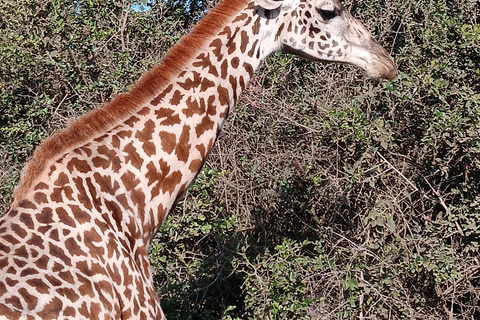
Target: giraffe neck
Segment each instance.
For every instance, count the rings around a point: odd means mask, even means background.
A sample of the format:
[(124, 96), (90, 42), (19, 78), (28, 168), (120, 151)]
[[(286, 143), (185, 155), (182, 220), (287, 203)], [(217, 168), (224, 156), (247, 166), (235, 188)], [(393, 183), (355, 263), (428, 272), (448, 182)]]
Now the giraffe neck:
[[(140, 106), (121, 121), (98, 132), (95, 136), (52, 159), (48, 168), (38, 177), (29, 194), (16, 200), (15, 206), (41, 209), (46, 207), (55, 211), (76, 216), (82, 212), (107, 223), (113, 230), (131, 244), (133, 251), (148, 244), (177, 200), (195, 178), (212, 146), (227, 115), (263, 58), (275, 50), (272, 30), (275, 23), (258, 14), (254, 9), (254, 2), (243, 4), (243, 9), (225, 19), (218, 32), (197, 48), (189, 60), (182, 64), (182, 68), (169, 70), (170, 76), (167, 82), (158, 88), (150, 86), (145, 91), (153, 92), (148, 99), (141, 100)], [(141, 81), (139, 85), (155, 83), (151, 73), (149, 81)], [(131, 99), (123, 97), (119, 100), (125, 104), (130, 103)], [(191, 48), (175, 48), (178, 54)], [(105, 115), (101, 111), (93, 114), (98, 118)], [(115, 102), (111, 106), (125, 107)], [(157, 71), (154, 75), (163, 76)]]
[(142, 221), (145, 239), (148, 242), (160, 226), (166, 213), (170, 211), (176, 202), (197, 175), (217, 136), (228, 114), (264, 57), (277, 49), (271, 45), (271, 35), (267, 20), (258, 15), (253, 9), (253, 1), (229, 21), (225, 21), (225, 27), (205, 45), (178, 76), (135, 115), (130, 118), (112, 134), (112, 138), (122, 134), (126, 127), (132, 128), (132, 136), (120, 143), (119, 148), (128, 155), (124, 161), (132, 165), (131, 176), (142, 177), (134, 188), (140, 188), (145, 197), (145, 208), (139, 208), (137, 217)]

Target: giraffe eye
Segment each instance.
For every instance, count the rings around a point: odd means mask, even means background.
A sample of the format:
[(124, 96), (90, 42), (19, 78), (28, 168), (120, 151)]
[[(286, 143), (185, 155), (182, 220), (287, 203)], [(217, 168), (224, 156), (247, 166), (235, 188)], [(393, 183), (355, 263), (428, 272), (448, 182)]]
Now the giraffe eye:
[(318, 9), (317, 7), (317, 12), (320, 14), (323, 19), (323, 20), (328, 21), (338, 16), (339, 14), (339, 10), (337, 9), (330, 10), (324, 9)]

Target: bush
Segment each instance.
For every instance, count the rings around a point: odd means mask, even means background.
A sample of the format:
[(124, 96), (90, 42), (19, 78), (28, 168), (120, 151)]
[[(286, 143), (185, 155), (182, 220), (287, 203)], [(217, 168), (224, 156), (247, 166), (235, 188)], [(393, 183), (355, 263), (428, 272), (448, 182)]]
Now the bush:
[[(271, 55), (256, 74), (234, 110), (197, 181), (167, 220), (151, 247), (151, 259), (162, 304), (170, 319), (480, 319), (479, 285), (480, 195), (480, 34), (478, 1), (381, 1), (343, 2), (394, 55), (400, 74), (393, 82), (366, 80), (355, 67), (315, 64), (283, 54)], [(190, 10), (184, 10), (177, 1), (161, 2), (145, 13), (127, 12), (120, 2), (76, 2), (80, 9), (71, 6), (71, 2), (60, 0), (51, 2), (25, 1), (0, 6), (0, 135), (2, 154), (0, 158), (0, 205), (6, 212), (20, 171), (36, 144), (54, 131), (66, 125), (67, 121), (125, 90), (171, 46), (201, 14), (210, 2), (188, 2)]]

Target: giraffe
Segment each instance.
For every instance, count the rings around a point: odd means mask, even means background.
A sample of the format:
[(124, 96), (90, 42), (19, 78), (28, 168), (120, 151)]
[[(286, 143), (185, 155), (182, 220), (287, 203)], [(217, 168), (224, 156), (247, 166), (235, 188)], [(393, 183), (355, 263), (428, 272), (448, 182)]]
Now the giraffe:
[(228, 114), (263, 59), (273, 52), (280, 50), (316, 61), (347, 63), (360, 67), (372, 78), (394, 79), (397, 69), (390, 55), (372, 37), (362, 24), (353, 18), (337, 0), (223, 0), (171, 49), (158, 65), (144, 75), (132, 89), (84, 116), (42, 143), (24, 170), (11, 207), (0, 220), (0, 319), (165, 319), (150, 275), (147, 247), (167, 214), (198, 173)]

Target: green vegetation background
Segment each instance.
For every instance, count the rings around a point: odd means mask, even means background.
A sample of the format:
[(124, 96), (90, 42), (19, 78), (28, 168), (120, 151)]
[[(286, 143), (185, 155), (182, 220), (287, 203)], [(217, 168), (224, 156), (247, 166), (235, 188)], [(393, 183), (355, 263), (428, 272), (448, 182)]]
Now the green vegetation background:
[[(480, 319), (480, 182), (480, 3), (475, 0), (348, 0), (343, 2), (393, 55), (400, 69), (394, 82), (367, 80), (358, 69), (346, 66), (316, 64), (281, 54), (272, 55), (260, 68), (232, 114), (202, 173), (175, 211), (167, 219), (150, 251), (161, 302), (170, 319)], [(22, 167), (40, 141), (68, 124), (71, 120), (125, 90), (158, 61), (213, 1), (157, 3), (146, 14), (129, 11), (129, 1), (51, 0), (0, 0), (0, 211), (7, 210)]]

